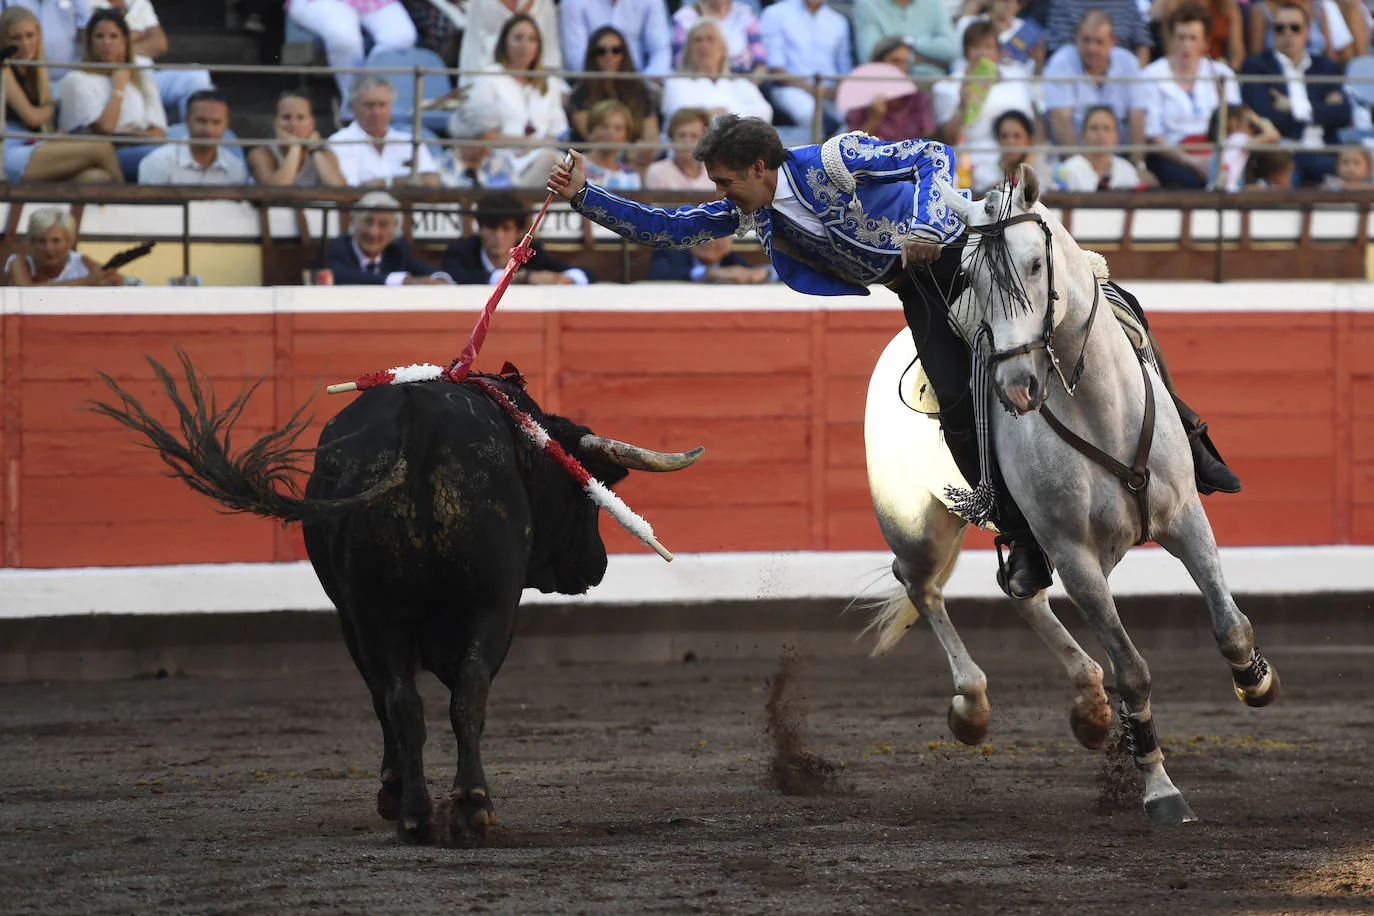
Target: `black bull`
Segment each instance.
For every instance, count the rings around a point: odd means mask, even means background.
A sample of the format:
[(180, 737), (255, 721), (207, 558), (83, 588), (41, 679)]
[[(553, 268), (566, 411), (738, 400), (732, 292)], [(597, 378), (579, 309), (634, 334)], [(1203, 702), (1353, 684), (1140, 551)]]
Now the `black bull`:
[[(345, 642), (370, 691), (385, 740), (377, 808), (408, 841), (432, 840), (432, 805), (423, 772), (425, 725), (415, 675), (419, 668), (433, 673), (451, 690), (450, 718), (458, 746), (458, 766), (451, 796), (450, 832), (486, 834), (495, 818), (479, 750), (489, 688), (507, 653), (523, 587), (576, 595), (601, 582), (607, 563), (595, 506), (569, 475), (519, 432), (511, 418), (475, 385), (440, 383), (376, 387), (361, 394), (324, 426), (303, 498), (295, 494), (296, 460), (309, 451), (293, 448), (306, 423), (300, 415), (235, 455), (228, 454), (230, 432), (253, 389), (246, 389), (222, 411), (183, 354), (188, 394), (183, 398), (171, 373), (149, 359), (179, 414), (180, 436), (171, 433), (113, 380), (104, 377), (121, 404), (95, 403), (92, 408), (147, 437), (176, 476), (232, 510), (301, 522), (308, 555), (324, 589), (338, 610)], [(517, 382), (494, 378), (509, 397), (606, 486), (615, 484), (631, 469), (666, 471), (690, 466), (703, 450), (667, 455), (595, 436), (570, 420), (543, 413)]]

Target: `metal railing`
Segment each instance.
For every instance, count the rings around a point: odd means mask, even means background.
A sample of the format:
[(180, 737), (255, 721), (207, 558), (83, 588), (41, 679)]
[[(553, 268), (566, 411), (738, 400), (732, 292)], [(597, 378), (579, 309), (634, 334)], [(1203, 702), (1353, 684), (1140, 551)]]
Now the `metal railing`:
[[(319, 76), (331, 78), (340, 73), (352, 74), (409, 76), (413, 83), (410, 139), (377, 143), (407, 143), (411, 146), (410, 183), (418, 182), (421, 146), (453, 148), (460, 146), (531, 149), (556, 145), (556, 139), (502, 137), (492, 140), (424, 137), (423, 127), (425, 78), (441, 74), (450, 79), (493, 77), (492, 71), (449, 68), (385, 68), (230, 64), (209, 68), (215, 73)], [(1028, 151), (1064, 155), (1110, 152), (1132, 156), (1160, 152), (1161, 143), (1125, 143), (1109, 147), (1065, 144), (1038, 144), (1029, 148), (963, 143), (955, 144), (960, 153), (1001, 155)], [(781, 77), (777, 74), (726, 74), (721, 76), (761, 84), (783, 82), (808, 86), (816, 102), (811, 131), (813, 143), (823, 139), (823, 105), (828, 87), (843, 79), (864, 80), (868, 77), (831, 74)], [(74, 142), (108, 142), (118, 145), (168, 144), (206, 145), (195, 137), (155, 138), (88, 133), (74, 134), (51, 133), (40, 136)], [(635, 73), (611, 73), (559, 70), (551, 71), (504, 71), (504, 75), (519, 77), (538, 76), (650, 81), (700, 78), (700, 73), (677, 73), (655, 78)], [(1007, 79), (1033, 86), (1058, 83), (1142, 83), (1142, 77), (1066, 77), (1024, 76), (1019, 73)], [(1223, 85), (1228, 82), (1287, 86), (1283, 77), (1237, 74), (1232, 78), (1216, 77), (1221, 122), (1224, 126), (1229, 107)], [(661, 151), (676, 149), (670, 144), (642, 141), (623, 143), (578, 142), (580, 150)], [(1292, 141), (1269, 144), (1249, 144), (1251, 152), (1277, 151), (1311, 153), (1332, 153), (1344, 148), (1344, 144), (1297, 146)], [(198, 64), (156, 64), (148, 69), (129, 64), (81, 63), (80, 68), (94, 71), (207, 69)], [(220, 145), (246, 147), (274, 144), (280, 146), (311, 145), (318, 141), (274, 137), (270, 138), (241, 138), (215, 141)], [(1349, 81), (1343, 76), (1303, 76), (1304, 84), (1345, 86)], [(7, 101), (0, 93), (0, 139), (9, 136)], [(48, 66), (45, 62), (10, 60), (7, 67)], [(1216, 153), (1223, 145), (1213, 142), (1196, 146)], [(1034, 119), (1044, 111), (1025, 112)]]

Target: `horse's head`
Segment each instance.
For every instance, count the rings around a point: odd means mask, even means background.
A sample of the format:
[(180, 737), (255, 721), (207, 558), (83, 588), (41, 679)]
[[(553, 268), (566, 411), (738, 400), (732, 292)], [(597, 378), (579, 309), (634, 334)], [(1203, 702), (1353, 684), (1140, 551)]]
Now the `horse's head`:
[(1019, 414), (1038, 410), (1047, 397), (1052, 361), (1047, 345), (1065, 310), (1054, 307), (1062, 277), (1057, 282), (1049, 213), (1038, 201), (1040, 187), (1036, 173), (1024, 164), (1015, 179), (989, 192), (984, 199), (971, 201), (937, 179), (937, 187), (946, 204), (969, 226), (970, 238), (963, 255), (963, 268), (976, 298), (975, 308), (990, 337), (997, 396), (1008, 409)]

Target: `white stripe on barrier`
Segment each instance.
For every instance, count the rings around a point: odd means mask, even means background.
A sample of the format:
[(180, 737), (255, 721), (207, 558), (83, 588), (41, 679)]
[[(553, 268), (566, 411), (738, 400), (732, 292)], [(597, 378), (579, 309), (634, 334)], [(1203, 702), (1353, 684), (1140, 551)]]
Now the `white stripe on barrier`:
[[(0, 569), (0, 618), (28, 618), (99, 614), (165, 614), (329, 610), (331, 606), (308, 562), (37, 570)], [(884, 596), (891, 591), (890, 553), (856, 552), (725, 553), (681, 555), (670, 566), (650, 555), (612, 555), (605, 582), (584, 596), (571, 597), (525, 592), (526, 604), (637, 604), (653, 602), (694, 603), (717, 601), (840, 599)], [(1228, 582), (1236, 594), (1304, 594), (1374, 591), (1374, 546), (1222, 548), (1221, 554)], [(1165, 596), (1197, 593), (1181, 564), (1159, 548), (1133, 550), (1111, 577), (1112, 589), (1117, 596)], [(945, 592), (950, 599), (998, 597), (994, 581), (996, 559), (991, 551), (968, 551), (963, 556)], [(1063, 595), (1057, 584), (1051, 594)]]
[[(38, 316), (319, 314), (423, 312), (478, 312), (490, 291), (484, 286), (430, 287), (368, 287), (201, 287), (83, 288), (7, 287), (0, 290), (0, 312)], [(611, 312), (634, 313), (689, 312), (794, 312), (899, 310), (898, 300), (890, 290), (876, 286), (870, 296), (814, 297), (797, 293), (777, 284), (750, 288), (737, 294), (704, 297), (698, 284), (598, 284), (590, 286), (515, 286), (506, 291), (501, 312)], [(1316, 282), (1294, 281), (1209, 283), (1195, 282), (1132, 282), (1128, 284), (1149, 313), (1282, 312), (1374, 312), (1374, 286), (1361, 282)]]

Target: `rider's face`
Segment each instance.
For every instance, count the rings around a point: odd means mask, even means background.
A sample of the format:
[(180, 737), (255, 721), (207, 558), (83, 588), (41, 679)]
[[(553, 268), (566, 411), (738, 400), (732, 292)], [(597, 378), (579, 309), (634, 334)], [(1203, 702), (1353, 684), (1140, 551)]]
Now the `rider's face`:
[(759, 160), (745, 170), (737, 171), (726, 168), (718, 163), (706, 163), (707, 176), (715, 183), (717, 191), (747, 214), (771, 203), (776, 192), (777, 171), (766, 167), (763, 160)]

